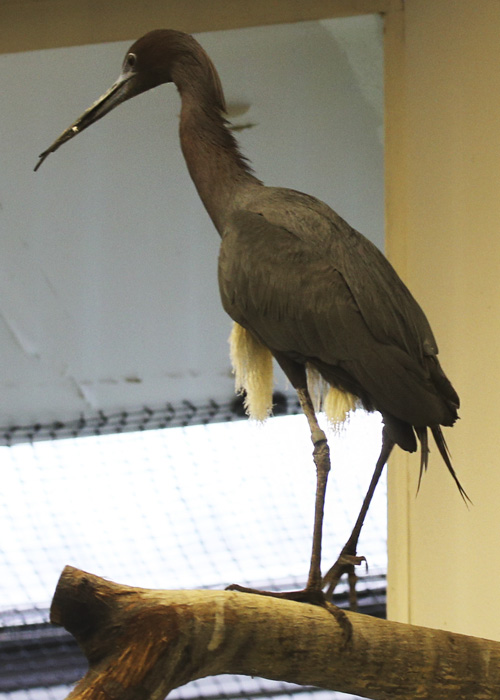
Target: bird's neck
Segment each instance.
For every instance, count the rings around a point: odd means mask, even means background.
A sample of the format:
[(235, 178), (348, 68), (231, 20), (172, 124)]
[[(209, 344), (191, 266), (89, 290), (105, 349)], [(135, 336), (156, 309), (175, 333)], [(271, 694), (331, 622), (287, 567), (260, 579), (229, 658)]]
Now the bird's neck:
[(180, 137), (182, 150), (192, 179), (204, 205), (218, 231), (222, 236), (227, 219), (235, 209), (242, 206), (248, 193), (262, 184), (252, 173), (250, 166), (240, 152), (236, 141), (222, 115), (223, 97), (216, 74), (212, 85), (205, 75), (203, 81), (196, 76), (190, 75), (189, 81), (177, 82), (182, 101), (180, 125)]

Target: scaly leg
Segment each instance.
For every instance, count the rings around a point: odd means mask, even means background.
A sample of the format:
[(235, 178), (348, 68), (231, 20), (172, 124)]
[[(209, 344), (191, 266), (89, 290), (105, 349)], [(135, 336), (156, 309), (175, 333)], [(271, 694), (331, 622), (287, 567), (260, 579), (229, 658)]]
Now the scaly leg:
[(310, 567), (306, 587), (302, 590), (296, 591), (278, 592), (260, 591), (235, 584), (228, 586), (226, 590), (231, 590), (268, 596), (313, 604), (323, 607), (331, 613), (342, 629), (344, 637), (344, 645), (348, 645), (352, 632), (351, 624), (343, 611), (328, 600), (322, 590), (323, 586), (321, 574), (321, 558), (324, 506), (328, 476), (331, 467), (329, 449), (325, 433), (318, 424), (311, 398), (307, 388), (295, 386), (301, 406), (309, 424), (313, 446), (313, 457), (317, 473), (313, 537)]
[(320, 427), (317, 420), (311, 398), (307, 389), (298, 389), (297, 392), (301, 406), (309, 424), (313, 446), (313, 457), (316, 468), (316, 489), (312, 548), (309, 573), (305, 591), (316, 592), (321, 591), (322, 587), (321, 578), (321, 562), (322, 536), (324, 513), (324, 507), (328, 475), (331, 467), (329, 449), (325, 433)]
[(322, 588), (328, 587), (325, 593), (327, 600), (331, 600), (336, 586), (344, 573), (348, 575), (350, 599), (350, 606), (354, 611), (357, 607), (356, 584), (357, 578), (354, 567), (365, 561), (365, 557), (357, 556), (357, 547), (362, 527), (377, 485), (386, 463), (394, 446), (394, 441), (387, 434), (384, 427), (381, 451), (366, 495), (354, 527), (336, 562), (323, 577)]
[(325, 606), (325, 598), (322, 591), (321, 560), (322, 532), (325, 495), (330, 464), (329, 449), (325, 433), (320, 427), (317, 421), (312, 401), (306, 387), (296, 388), (301, 406), (309, 424), (313, 446), (313, 458), (315, 463), (317, 475), (313, 537), (309, 574), (306, 586), (304, 590), (280, 593), (255, 591), (235, 584), (229, 587), (230, 590), (236, 590), (244, 592), (252, 592), (316, 604)]
[[(310, 567), (306, 587), (302, 590), (276, 594), (269, 592), (258, 592), (265, 595), (271, 595), (325, 606), (325, 597), (322, 590), (321, 562), (322, 534), (325, 496), (330, 464), (329, 449), (325, 433), (318, 424), (313, 405), (307, 388), (298, 388), (297, 392), (301, 406), (309, 424), (313, 446), (313, 458), (315, 463), (317, 476), (316, 487), (314, 525)], [(234, 584), (228, 589), (246, 592), (257, 592)]]

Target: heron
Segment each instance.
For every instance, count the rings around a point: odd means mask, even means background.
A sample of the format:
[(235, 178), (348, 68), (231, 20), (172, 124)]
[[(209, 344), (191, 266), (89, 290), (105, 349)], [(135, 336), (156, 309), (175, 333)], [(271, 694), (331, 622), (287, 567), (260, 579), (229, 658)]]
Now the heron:
[[(370, 501), (384, 467), (395, 445), (411, 453), (421, 449), (419, 482), (428, 465), (430, 431), (445, 464), (464, 499), (468, 498), (455, 473), (441, 427), (455, 424), (460, 399), (440, 366), (436, 341), (424, 312), (381, 251), (322, 201), (307, 194), (287, 188), (263, 185), (242, 153), (228, 123), (224, 93), (215, 66), (201, 45), (190, 34), (162, 28), (140, 37), (126, 53), (118, 80), (40, 155), (36, 171), (48, 155), (125, 101), (165, 83), (174, 83), (180, 95), (181, 107), (179, 133), (182, 153), (201, 200), (221, 238), (218, 266), (218, 280), (222, 306), (234, 322), (229, 347), (238, 389), (244, 391), (247, 413), (262, 421), (272, 412), (273, 356), (294, 388), (309, 424), (316, 474), (316, 487), (311, 560), (305, 589), (278, 595), (325, 605), (325, 585), (331, 593), (340, 575), (348, 573), (364, 558), (357, 556), (358, 539)], [(321, 551), (325, 496), (331, 460), (326, 435), (317, 420), (317, 395), (330, 421), (340, 423), (351, 410), (379, 411), (383, 419), (382, 446), (369, 489), (353, 532), (332, 570), (322, 580)]]

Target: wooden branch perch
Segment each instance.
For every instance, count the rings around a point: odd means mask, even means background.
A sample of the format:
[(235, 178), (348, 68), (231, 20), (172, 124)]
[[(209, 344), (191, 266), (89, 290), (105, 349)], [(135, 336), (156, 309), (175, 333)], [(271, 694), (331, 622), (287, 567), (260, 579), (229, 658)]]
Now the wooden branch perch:
[(256, 676), (356, 694), (375, 700), (421, 698), (440, 700), (484, 700), (500, 698), (500, 643), (452, 633), (386, 621), (354, 613), (346, 613), (351, 629), (350, 637), (327, 610), (310, 605), (261, 596), (224, 591), (172, 591), (150, 590), (119, 585), (71, 567), (65, 567), (59, 580), (51, 606), (51, 621), (66, 628), (76, 639), (88, 659), (89, 671), (70, 694), (68, 700), (107, 700), (122, 698), (129, 700), (162, 700), (171, 690), (192, 680), (209, 675), (232, 673)]

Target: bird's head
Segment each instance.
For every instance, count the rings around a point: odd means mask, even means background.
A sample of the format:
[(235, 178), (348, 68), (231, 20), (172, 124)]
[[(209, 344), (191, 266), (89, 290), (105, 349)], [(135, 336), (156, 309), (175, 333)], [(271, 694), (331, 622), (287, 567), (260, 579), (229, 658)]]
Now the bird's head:
[(192, 36), (176, 30), (160, 29), (151, 31), (140, 38), (132, 45), (126, 54), (122, 66), (122, 73), (120, 78), (127, 76), (132, 83), (131, 93), (127, 97), (135, 95), (162, 84), (174, 81), (173, 72), (177, 66), (191, 62), (195, 64), (197, 54), (204, 53), (200, 46)]
[(199, 63), (200, 54), (204, 54), (210, 65), (212, 64), (197, 42), (190, 35), (174, 30), (161, 29), (149, 32), (135, 42), (126, 53), (122, 66), (122, 71), (116, 82), (89, 108), (55, 140), (53, 144), (39, 156), (39, 160), (34, 169), (37, 170), (49, 154), (57, 150), (61, 145), (104, 116), (121, 103), (139, 94), (164, 83), (175, 81), (175, 70), (193, 64)]

